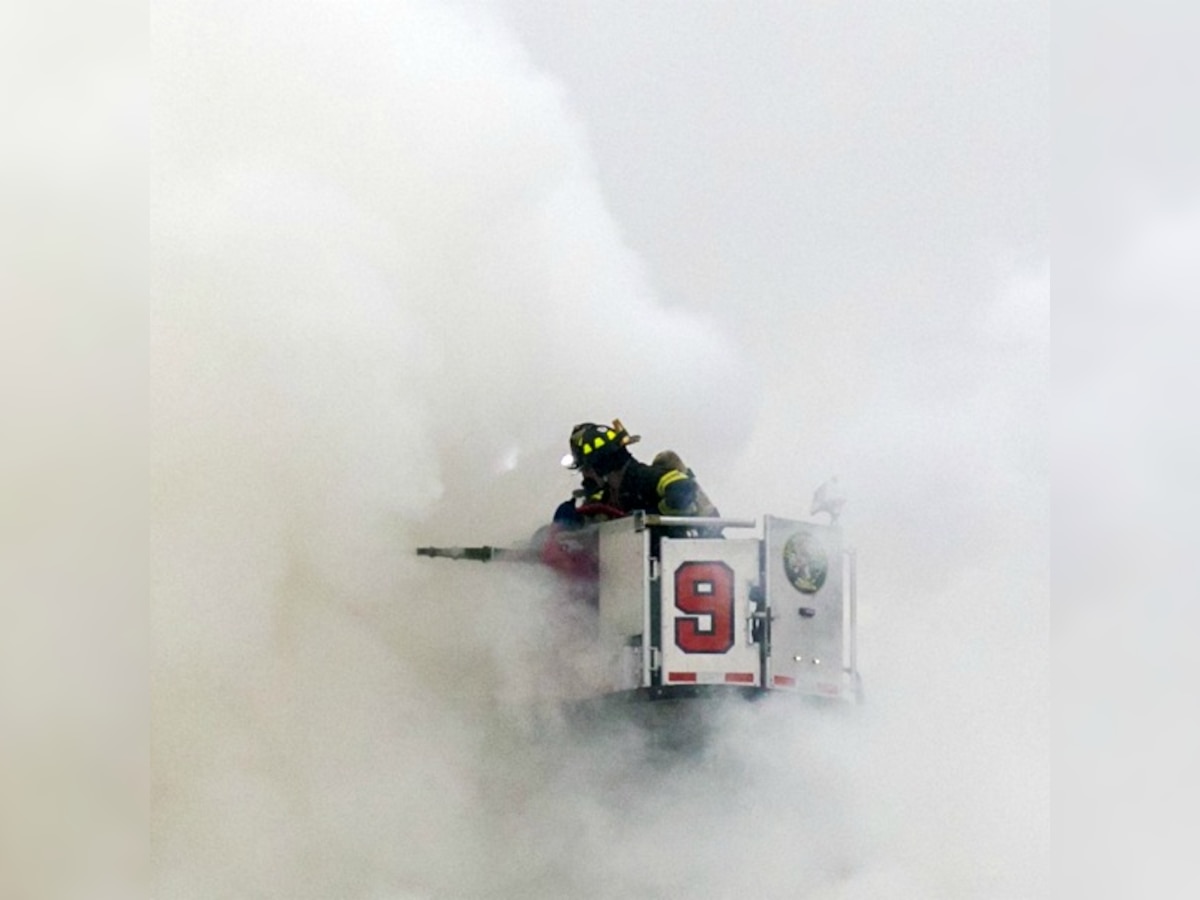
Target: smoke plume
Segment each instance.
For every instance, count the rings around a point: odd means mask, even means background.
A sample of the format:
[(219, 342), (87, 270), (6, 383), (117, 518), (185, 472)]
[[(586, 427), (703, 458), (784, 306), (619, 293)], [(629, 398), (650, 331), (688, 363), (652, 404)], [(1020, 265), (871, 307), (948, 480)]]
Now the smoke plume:
[[(965, 337), (916, 371), (897, 353), (878, 355), (875, 376), (844, 385), (844, 429), (810, 431), (790, 414), (804, 373), (829, 373), (852, 333), (805, 357), (757, 352), (752, 328), (735, 340), (712, 315), (662, 303), (604, 201), (583, 127), (561, 86), (539, 71), (490, 7), (428, 2), (182, 2), (155, 9), (152, 328), (153, 894), (166, 898), (703, 897), (1009, 897), (1040, 893), (1044, 866), (1044, 554), (1024, 552), (1044, 524), (1038, 450), (1046, 276), (1038, 270), (1004, 273), (964, 323)], [(810, 490), (837, 463), (871, 511), (851, 520), (863, 559), (865, 708), (822, 717), (776, 702), (714, 709), (711, 741), (697, 755), (664, 755), (647, 732), (630, 726), (582, 736), (561, 717), (558, 700), (594, 689), (598, 670), (581, 623), (551, 577), (536, 570), (416, 559), (417, 543), (509, 543), (527, 538), (574, 485), (556, 463), (574, 422), (619, 415), (652, 452), (668, 445), (702, 462), (701, 478), (727, 513), (803, 515)], [(781, 307), (780, 326), (803, 324), (801, 313)], [(1033, 438), (1011, 437), (1032, 420)]]

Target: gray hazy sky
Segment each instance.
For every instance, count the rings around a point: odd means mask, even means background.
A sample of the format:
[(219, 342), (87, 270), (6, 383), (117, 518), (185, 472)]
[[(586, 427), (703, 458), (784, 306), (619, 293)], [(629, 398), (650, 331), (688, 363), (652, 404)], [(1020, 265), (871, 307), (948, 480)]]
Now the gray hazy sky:
[(762, 333), (772, 312), (787, 305), (824, 307), (846, 296), (888, 310), (887, 299), (917, 280), (941, 295), (978, 287), (981, 267), (993, 255), (1035, 267), (1048, 255), (1049, 161), (1049, 11), (1046, 3), (911, 3), (531, 2), (500, 4), (535, 63), (563, 82), (568, 104), (586, 130), (604, 195), (627, 241), (645, 258), (666, 301), (715, 310)]

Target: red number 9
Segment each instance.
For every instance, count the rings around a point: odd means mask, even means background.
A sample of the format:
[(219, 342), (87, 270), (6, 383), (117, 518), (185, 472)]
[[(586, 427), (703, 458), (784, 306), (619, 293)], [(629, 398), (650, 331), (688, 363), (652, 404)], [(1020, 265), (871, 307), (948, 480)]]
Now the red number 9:
[[(734, 575), (732, 569), (723, 562), (687, 562), (678, 567), (675, 573), (675, 607), (689, 616), (675, 618), (675, 644), (686, 653), (723, 654), (734, 646)], [(709, 627), (702, 628), (700, 616), (711, 617)]]

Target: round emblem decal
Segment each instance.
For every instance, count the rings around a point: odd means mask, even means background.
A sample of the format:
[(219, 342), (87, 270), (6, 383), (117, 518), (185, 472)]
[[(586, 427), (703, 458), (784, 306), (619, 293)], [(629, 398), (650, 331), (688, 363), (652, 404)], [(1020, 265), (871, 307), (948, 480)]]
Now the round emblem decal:
[(828, 556), (823, 546), (813, 535), (803, 532), (797, 532), (788, 539), (783, 549), (783, 563), (785, 573), (792, 584), (798, 591), (808, 594), (817, 592), (825, 582), (828, 571)]

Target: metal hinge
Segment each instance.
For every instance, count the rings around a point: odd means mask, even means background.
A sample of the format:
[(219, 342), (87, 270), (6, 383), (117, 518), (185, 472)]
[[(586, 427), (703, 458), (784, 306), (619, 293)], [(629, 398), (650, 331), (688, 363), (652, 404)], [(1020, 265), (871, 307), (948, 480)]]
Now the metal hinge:
[(757, 584), (751, 584), (749, 592), (749, 599), (754, 609), (747, 615), (747, 645), (761, 644), (765, 653), (769, 655), (769, 633), (770, 623), (773, 617), (766, 603), (764, 587)]
[(747, 635), (746, 644), (749, 646), (767, 643), (767, 631), (770, 619), (770, 612), (763, 610), (750, 613), (746, 618), (747, 626)]

